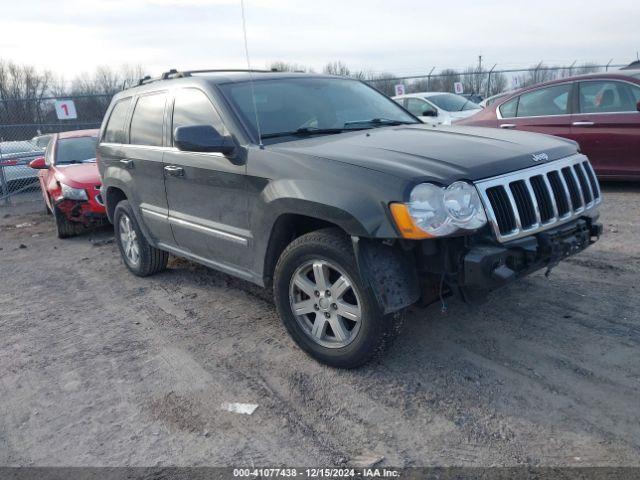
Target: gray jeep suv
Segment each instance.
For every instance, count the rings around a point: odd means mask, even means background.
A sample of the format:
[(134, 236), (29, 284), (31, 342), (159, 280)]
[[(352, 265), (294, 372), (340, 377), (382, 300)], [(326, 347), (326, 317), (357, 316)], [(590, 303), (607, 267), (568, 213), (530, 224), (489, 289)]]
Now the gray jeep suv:
[(248, 71), (169, 71), (157, 79), (143, 79), (138, 86), (116, 94), (102, 124), (98, 152), (103, 196), (125, 266), (136, 275), (146, 276), (165, 269), (169, 252), (265, 287), (272, 287), (277, 309), (286, 328), (302, 349), (321, 362), (338, 367), (356, 367), (384, 349), (400, 328), (403, 310), (414, 303), (428, 304), (452, 294), (467, 302), (479, 302), (487, 292), (540, 268), (550, 268), (565, 257), (583, 250), (600, 236), (602, 226), (596, 222), (602, 195), (593, 171), (575, 142), (543, 135), (477, 128), (427, 126), (380, 92), (357, 80), (322, 75)]

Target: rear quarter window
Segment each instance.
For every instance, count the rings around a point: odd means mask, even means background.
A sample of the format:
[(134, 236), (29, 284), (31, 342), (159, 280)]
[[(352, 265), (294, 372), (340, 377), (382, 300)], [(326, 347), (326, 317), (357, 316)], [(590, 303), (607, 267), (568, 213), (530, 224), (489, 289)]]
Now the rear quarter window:
[(517, 107), (518, 103), (519, 97), (516, 97), (512, 99), (499, 106), (499, 110), (503, 118), (512, 118), (516, 116)]
[(109, 118), (102, 141), (108, 143), (126, 143), (125, 128), (125, 122), (129, 107), (132, 99), (130, 98), (120, 100), (114, 105)]

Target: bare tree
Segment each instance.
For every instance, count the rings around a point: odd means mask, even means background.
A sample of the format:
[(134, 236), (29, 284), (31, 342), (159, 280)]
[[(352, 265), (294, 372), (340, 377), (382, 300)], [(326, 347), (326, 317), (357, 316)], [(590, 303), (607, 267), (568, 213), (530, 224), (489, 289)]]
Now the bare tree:
[(402, 81), (396, 76), (390, 73), (383, 72), (375, 74), (371, 73), (368, 77), (363, 80), (378, 90), (382, 93), (388, 96), (395, 96), (395, 86)]
[[(540, 62), (540, 63), (536, 65), (531, 67), (529, 71), (523, 74), (518, 76), (518, 85), (522, 87), (526, 87), (534, 85), (545, 82), (551, 80), (553, 75), (552, 70), (547, 67), (544, 63)], [(560, 67), (558, 67), (557, 71), (560, 71)]]
[(601, 68), (596, 64), (592, 62), (586, 62), (582, 64), (575, 67), (573, 74), (578, 75), (586, 74), (591, 73), (596, 73), (601, 71)]
[(35, 68), (31, 66), (21, 66), (12, 62), (5, 62), (0, 60), (0, 99), (9, 99), (42, 98), (47, 91), (52, 76), (50, 72), (46, 71), (41, 73), (36, 72)]
[(508, 89), (508, 79), (503, 73), (499, 72), (497, 73), (492, 73), (488, 75), (487, 82), (487, 96), (492, 96), (505, 91)]
[(47, 93), (52, 76), (49, 71), (37, 72), (32, 66), (22, 66), (12, 62), (0, 61), (0, 123), (3, 127), (0, 136), (5, 139), (23, 139), (24, 132), (17, 129), (16, 125), (27, 125), (39, 122), (43, 122), (47, 112), (47, 107), (41, 100)]
[(454, 92), (454, 83), (461, 81), (459, 72), (453, 69), (446, 69), (441, 71), (439, 75), (434, 75), (432, 81), (432, 90), (437, 91), (450, 92)]
[(108, 66), (100, 66), (91, 74), (83, 74), (78, 76), (73, 80), (70, 93), (74, 95), (112, 95), (123, 89), (134, 85), (144, 76), (142, 67), (138, 66), (123, 65), (119, 70), (115, 70)]
[(351, 76), (351, 70), (346, 64), (341, 61), (335, 61), (327, 63), (323, 69), (323, 73), (331, 75), (343, 76), (347, 77)]
[(461, 74), (464, 92), (467, 93), (479, 94), (483, 92), (483, 88), (485, 84), (487, 76), (487, 72), (481, 68), (477, 67), (469, 67)]
[(425, 92), (430, 91), (430, 80), (427, 78), (420, 79), (414, 80), (409, 83), (407, 87), (407, 93), (412, 93)]

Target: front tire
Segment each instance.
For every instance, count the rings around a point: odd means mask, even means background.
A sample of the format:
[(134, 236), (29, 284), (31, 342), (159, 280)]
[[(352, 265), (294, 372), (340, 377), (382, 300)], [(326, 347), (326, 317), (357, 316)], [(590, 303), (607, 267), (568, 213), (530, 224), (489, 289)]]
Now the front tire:
[(123, 200), (117, 204), (114, 214), (114, 230), (116, 239), (121, 255), (126, 267), (134, 274), (141, 277), (152, 275), (166, 269), (168, 258), (168, 253), (158, 249), (149, 244), (142, 233), (134, 215), (131, 206), (127, 200)]
[[(47, 215), (52, 215), (52, 213), (46, 201), (44, 203), (44, 213)], [(48, 195), (47, 198), (48, 198), (50, 203), (53, 204), (53, 203), (50, 197)]]
[(290, 335), (305, 352), (322, 363), (338, 368), (356, 368), (386, 350), (400, 329), (403, 317), (402, 313), (383, 315), (373, 294), (360, 277), (351, 243), (346, 235), (336, 229), (325, 229), (306, 234), (293, 241), (282, 254), (276, 266), (274, 277), (274, 296), (279, 315)]
[(77, 235), (82, 227), (82, 225), (77, 224), (68, 220), (62, 211), (54, 205), (53, 217), (54, 216), (56, 231), (58, 238), (63, 239), (71, 237)]

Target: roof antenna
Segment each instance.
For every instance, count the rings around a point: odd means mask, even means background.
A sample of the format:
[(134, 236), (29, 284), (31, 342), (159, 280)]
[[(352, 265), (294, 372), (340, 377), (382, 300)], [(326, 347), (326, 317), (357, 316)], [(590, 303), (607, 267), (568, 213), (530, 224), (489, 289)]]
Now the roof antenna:
[(259, 148), (263, 150), (264, 146), (262, 140), (261, 130), (259, 120), (255, 95), (253, 79), (248, 47), (245, 14), (244, 0), (240, 0), (241, 6), (242, 18), (244, 41), (246, 59), (249, 73), (252, 99), (254, 110), (259, 143)]

